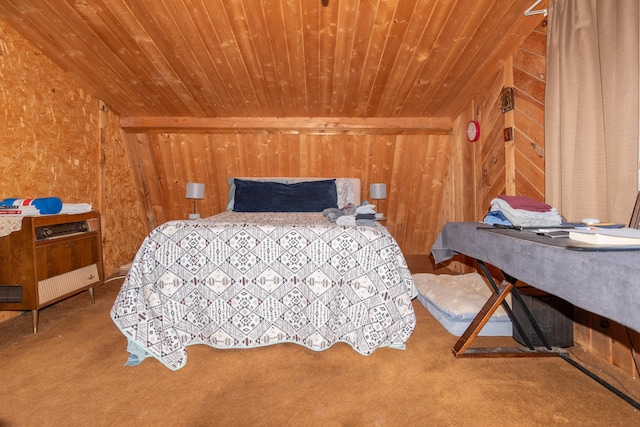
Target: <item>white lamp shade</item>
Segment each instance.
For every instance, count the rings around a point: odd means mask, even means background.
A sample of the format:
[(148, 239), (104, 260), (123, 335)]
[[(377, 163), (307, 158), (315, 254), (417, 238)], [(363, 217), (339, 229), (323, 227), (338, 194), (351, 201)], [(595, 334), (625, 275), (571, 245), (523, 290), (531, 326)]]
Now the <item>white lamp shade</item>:
[(373, 199), (384, 199), (387, 197), (386, 192), (386, 184), (384, 183), (373, 183), (375, 184), (370, 184), (370, 198)]
[(205, 184), (201, 183), (186, 183), (186, 199), (204, 199)]

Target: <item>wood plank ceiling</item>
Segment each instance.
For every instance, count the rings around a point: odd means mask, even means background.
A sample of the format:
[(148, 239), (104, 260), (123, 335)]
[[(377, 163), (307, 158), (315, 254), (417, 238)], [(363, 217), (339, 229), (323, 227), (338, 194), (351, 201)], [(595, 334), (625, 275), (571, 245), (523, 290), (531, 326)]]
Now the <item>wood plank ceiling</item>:
[(454, 117), (481, 86), (497, 74), (506, 52), (513, 52), (539, 21), (523, 14), (534, 0), (129, 0), (3, 0), (0, 4), (0, 17), (60, 66), (74, 76), (113, 111), (123, 117), (350, 117), (355, 118)]

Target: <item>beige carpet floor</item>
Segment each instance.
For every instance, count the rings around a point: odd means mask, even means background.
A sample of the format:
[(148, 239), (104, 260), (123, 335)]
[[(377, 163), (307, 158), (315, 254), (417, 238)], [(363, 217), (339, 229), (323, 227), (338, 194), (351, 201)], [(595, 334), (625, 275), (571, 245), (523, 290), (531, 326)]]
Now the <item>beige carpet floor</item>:
[[(155, 360), (147, 359), (138, 367), (126, 367), (126, 340), (110, 320), (109, 311), (121, 283), (118, 279), (96, 288), (96, 305), (90, 304), (88, 294), (84, 293), (42, 310), (38, 335), (31, 334), (31, 317), (28, 313), (0, 324), (0, 426), (484, 426), (507, 425), (625, 426), (640, 425), (640, 412), (560, 358), (476, 359), (456, 359), (450, 350), (457, 339), (445, 331), (415, 299), (417, 326), (405, 350), (381, 349), (369, 357), (361, 356), (345, 344), (338, 344), (323, 352), (314, 352), (291, 343), (249, 350), (220, 350), (201, 345), (188, 348), (188, 363), (183, 369), (172, 372)], [(640, 399), (640, 388), (636, 381), (603, 371), (583, 351), (573, 349), (574, 356), (584, 360), (618, 387)], [(483, 338), (476, 341), (478, 345), (511, 344), (511, 338)]]

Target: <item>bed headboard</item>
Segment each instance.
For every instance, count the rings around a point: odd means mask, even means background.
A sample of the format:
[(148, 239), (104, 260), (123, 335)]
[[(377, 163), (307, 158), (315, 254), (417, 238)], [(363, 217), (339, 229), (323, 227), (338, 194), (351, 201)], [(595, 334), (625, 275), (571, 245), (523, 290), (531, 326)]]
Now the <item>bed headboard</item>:
[(228, 177), (229, 191), (227, 210), (233, 210), (234, 193), (235, 187), (233, 183), (234, 178), (245, 180), (251, 180), (286, 183), (290, 184), (300, 182), (325, 180), (332, 179), (336, 179), (336, 185), (338, 188), (338, 201), (344, 200), (349, 201), (358, 206), (361, 204), (361, 185), (360, 178), (344, 178), (322, 177)]

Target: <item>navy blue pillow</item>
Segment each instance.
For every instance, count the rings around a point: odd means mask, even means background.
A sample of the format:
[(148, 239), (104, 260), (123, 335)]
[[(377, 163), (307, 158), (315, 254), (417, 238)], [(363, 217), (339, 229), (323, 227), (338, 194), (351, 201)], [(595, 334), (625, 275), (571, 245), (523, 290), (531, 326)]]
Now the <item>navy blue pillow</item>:
[(235, 179), (235, 200), (233, 210), (237, 212), (322, 212), (325, 208), (337, 208), (337, 193), (335, 180), (310, 181), (291, 184), (272, 182), (248, 181)]

